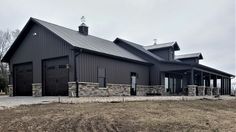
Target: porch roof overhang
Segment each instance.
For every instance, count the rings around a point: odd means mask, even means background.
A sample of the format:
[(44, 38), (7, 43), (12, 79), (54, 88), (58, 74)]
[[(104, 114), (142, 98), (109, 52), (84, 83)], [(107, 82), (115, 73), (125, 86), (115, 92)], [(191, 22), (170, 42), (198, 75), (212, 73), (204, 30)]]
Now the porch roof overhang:
[(227, 77), (232, 78), (230, 77), (234, 78), (235, 76), (235, 75), (227, 73), (223, 71), (213, 68), (211, 68), (211, 67), (200, 64), (192, 64), (192, 68), (195, 70), (196, 70), (212, 74), (219, 76)]
[[(160, 72), (168, 72), (175, 71), (173, 72), (181, 71), (185, 71), (194, 70), (203, 72), (218, 76), (230, 78), (234, 78), (235, 76), (235, 75), (227, 73), (223, 71), (213, 68), (211, 68), (211, 67), (200, 64), (195, 64), (177, 63), (176, 62), (171, 64), (175, 65), (181, 65), (185, 66), (185, 68), (180, 70), (178, 69), (174, 70), (176, 69), (167, 70), (163, 71)], [(168, 63), (170, 64), (172, 63)]]

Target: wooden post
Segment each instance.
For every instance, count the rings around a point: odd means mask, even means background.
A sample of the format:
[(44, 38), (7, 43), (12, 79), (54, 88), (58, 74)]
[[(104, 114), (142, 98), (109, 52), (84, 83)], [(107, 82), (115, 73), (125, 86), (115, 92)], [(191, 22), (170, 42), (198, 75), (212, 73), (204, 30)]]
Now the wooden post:
[(194, 71), (195, 70), (191, 69), (191, 78), (190, 85), (194, 85)]
[(203, 76), (203, 72), (201, 70), (200, 75), (200, 86), (203, 86), (204, 84)]
[[(229, 78), (229, 92), (230, 96), (232, 92), (231, 85), (231, 78)], [(234, 93), (233, 92), (233, 94), (234, 94)]]
[(221, 95), (225, 94), (224, 93), (224, 81), (222, 80), (224, 80), (222, 76), (221, 78)]
[(215, 74), (213, 82), (213, 87), (217, 87), (217, 76)]

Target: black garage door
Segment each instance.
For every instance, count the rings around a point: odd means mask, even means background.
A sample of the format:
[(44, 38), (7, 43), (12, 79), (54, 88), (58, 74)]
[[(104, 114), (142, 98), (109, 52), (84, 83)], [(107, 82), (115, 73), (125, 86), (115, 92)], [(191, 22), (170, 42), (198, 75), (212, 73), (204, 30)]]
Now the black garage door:
[(43, 95), (48, 96), (68, 96), (68, 68), (67, 70), (68, 59), (67, 57), (63, 57), (63, 58), (52, 59), (43, 61), (43, 78), (44, 82), (43, 83), (44, 87), (43, 91)]
[(32, 86), (33, 78), (32, 67), (32, 63), (26, 63), (24, 64), (20, 64), (14, 65), (14, 84), (14, 88), (13, 92), (14, 96), (32, 96)]

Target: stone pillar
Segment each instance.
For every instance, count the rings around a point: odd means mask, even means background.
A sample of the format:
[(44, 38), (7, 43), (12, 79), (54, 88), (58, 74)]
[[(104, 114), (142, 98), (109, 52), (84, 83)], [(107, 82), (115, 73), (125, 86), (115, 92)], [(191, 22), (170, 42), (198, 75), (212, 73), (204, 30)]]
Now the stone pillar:
[(76, 82), (68, 82), (68, 88), (69, 92), (68, 90), (69, 97), (76, 97), (77, 93), (76, 86)]
[(197, 85), (188, 85), (188, 96), (196, 96), (196, 89)]
[(205, 86), (197, 86), (197, 89), (198, 93), (197, 91), (198, 95), (199, 96), (204, 96), (205, 94)]
[(33, 83), (32, 86), (32, 96), (35, 97), (41, 97), (42, 95), (42, 84), (40, 83)]
[(212, 88), (209, 86), (208, 85), (205, 89), (205, 95), (210, 96), (212, 95)]
[(13, 85), (8, 85), (8, 91), (9, 89), (8, 93), (9, 91), (9, 95), (10, 97), (14, 96), (13, 93)]
[(216, 87), (214, 87), (213, 90), (213, 95), (220, 95), (220, 89)]

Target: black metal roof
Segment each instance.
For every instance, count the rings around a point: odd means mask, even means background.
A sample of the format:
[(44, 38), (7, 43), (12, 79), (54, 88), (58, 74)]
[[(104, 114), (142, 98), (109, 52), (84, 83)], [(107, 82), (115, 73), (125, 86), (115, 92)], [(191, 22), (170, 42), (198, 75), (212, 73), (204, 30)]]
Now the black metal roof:
[[(100, 38), (90, 35), (85, 35), (81, 34), (77, 31), (67, 28), (54, 24), (47, 22), (34, 18), (30, 18), (30, 19), (26, 25), (25, 27), (31, 23), (33, 22), (39, 24), (44, 27), (46, 28), (61, 38), (73, 46), (78, 47), (82, 49), (86, 49), (88, 50), (97, 52), (113, 56), (124, 58), (130, 60), (138, 61), (139, 62), (148, 63), (147, 61), (133, 54), (119, 46), (111, 41), (110, 41)], [(16, 40), (10, 48), (6, 54), (1, 61), (8, 62), (10, 58), (13, 54), (16, 49), (16, 48), (13, 47), (19, 47), (14, 45), (17, 43), (15, 42), (19, 39), (16, 39)], [(21, 36), (23, 35), (19, 35), (19, 37)]]
[(141, 45), (128, 41), (120, 38), (116, 38), (113, 42), (120, 41), (124, 42), (129, 45), (142, 52), (146, 54), (147, 55), (148, 55), (153, 58), (157, 60), (164, 60), (164, 59), (158, 56), (147, 50)]
[(175, 51), (176, 49), (176, 51), (181, 49), (179, 47), (177, 43), (178, 42), (169, 42), (167, 43), (155, 44), (147, 46), (145, 46), (143, 47), (147, 50), (155, 50), (164, 48), (173, 47)]
[(189, 54), (185, 54), (179, 55), (175, 55), (175, 59), (182, 60), (180, 59), (185, 59), (194, 58), (203, 59), (203, 57), (201, 53), (193, 53)]
[[(206, 69), (219, 73), (227, 75), (234, 77), (235, 77), (234, 75), (218, 70), (201, 64), (191, 64), (185, 63), (179, 60), (175, 60), (171, 61), (166, 60), (154, 54), (148, 50), (147, 50), (141, 45), (119, 38), (116, 38), (114, 41), (114, 42), (119, 41), (121, 41), (133, 47), (141, 52), (142, 52), (158, 61), (163, 63), (174, 64), (193, 67), (199, 68), (203, 68)], [(182, 56), (183, 57), (193, 56), (196, 57), (203, 58), (201, 53), (195, 53), (191, 54), (187, 54)]]

